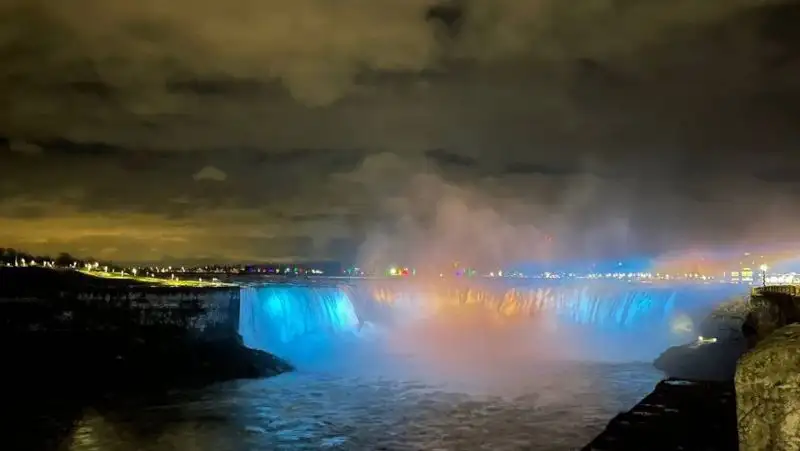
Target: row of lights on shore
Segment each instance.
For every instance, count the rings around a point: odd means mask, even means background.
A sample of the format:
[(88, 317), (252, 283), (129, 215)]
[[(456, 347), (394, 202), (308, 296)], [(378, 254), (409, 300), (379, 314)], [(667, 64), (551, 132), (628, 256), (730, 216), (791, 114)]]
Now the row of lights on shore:
[[(687, 273), (675, 275), (645, 272), (634, 272), (593, 273), (585, 275), (581, 275), (574, 273), (559, 273), (545, 272), (532, 278), (556, 279), (569, 278), (636, 280), (684, 280), (713, 281), (716, 277), (695, 273)], [(800, 283), (800, 277), (797, 273), (775, 274), (768, 274), (769, 266), (763, 263), (759, 268), (762, 284), (787, 284)], [(207, 272), (205, 268), (188, 272), (185, 267), (175, 268), (168, 266), (164, 267), (144, 268), (144, 275), (155, 278), (160, 274), (170, 274), (170, 280), (178, 281), (182, 280), (174, 273), (201, 272)], [(7, 263), (8, 266), (21, 267), (36, 267), (55, 268), (54, 261), (38, 261), (22, 258), (12, 263)], [(482, 275), (491, 278), (531, 278), (521, 272), (506, 272), (500, 270)], [(403, 276), (416, 275), (416, 269), (392, 267), (387, 271), (389, 276)], [(97, 262), (83, 264), (85, 271), (100, 271), (111, 274), (107, 265), (102, 266)], [(113, 270), (113, 274), (138, 276), (141, 271), (137, 268)], [(456, 276), (473, 276), (478, 274), (471, 270), (465, 270), (456, 272)], [(323, 270), (309, 269), (304, 273), (315, 275), (324, 275)], [(283, 274), (297, 273), (297, 269), (285, 268)], [(356, 272), (350, 271), (352, 275), (365, 275), (362, 270), (355, 268)], [(67, 267), (78, 269), (80, 263), (74, 262)], [(282, 274), (279, 268), (274, 274)], [(444, 277), (445, 273), (440, 273), (439, 277)], [(198, 278), (198, 282), (203, 282), (203, 278)], [(211, 281), (218, 282), (216, 277)]]
[(54, 262), (50, 261), (45, 261), (37, 262), (36, 260), (32, 260), (28, 261), (24, 258), (19, 258), (21, 259), (16, 260), (12, 263), (6, 263), (6, 266), (13, 267), (36, 267), (53, 268), (55, 267)]
[[(595, 279), (650, 279), (667, 280), (684, 279), (713, 280), (714, 276), (708, 276), (697, 273), (687, 273), (680, 275), (674, 275), (657, 273), (641, 272), (635, 273), (631, 272), (627, 273), (620, 272), (608, 273), (592, 273), (584, 275), (573, 273), (564, 273), (546, 272), (531, 276), (516, 271), (506, 272), (500, 270), (495, 272), (491, 272), (482, 275), (483, 277), (496, 278), (532, 278), (555, 279), (572, 279), (576, 278)], [(415, 275), (417, 271), (406, 268), (401, 268), (392, 267), (386, 272), (390, 276), (400, 276)], [(468, 275), (473, 276), (478, 274), (474, 270), (456, 271), (456, 276)], [(446, 273), (439, 273), (440, 277), (444, 277)]]

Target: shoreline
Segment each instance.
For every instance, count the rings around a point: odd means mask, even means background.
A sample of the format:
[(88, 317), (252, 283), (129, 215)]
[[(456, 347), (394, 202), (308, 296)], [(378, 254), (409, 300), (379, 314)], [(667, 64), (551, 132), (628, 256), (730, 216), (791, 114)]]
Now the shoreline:
[(752, 435), (753, 424), (766, 421), (742, 416), (742, 401), (766, 405), (782, 412), (785, 407), (766, 386), (763, 392), (747, 393), (752, 387), (740, 386), (742, 375), (749, 372), (763, 378), (759, 371), (772, 371), (776, 368), (795, 375), (794, 355), (789, 348), (782, 348), (788, 363), (772, 360), (770, 369), (748, 367), (748, 358), (752, 360), (763, 344), (772, 340), (776, 349), (793, 344), (781, 340), (781, 335), (791, 335), (790, 329), (800, 323), (800, 302), (796, 286), (764, 286), (753, 290), (743, 303), (729, 303), (711, 314), (707, 320), (717, 328), (717, 333), (728, 333), (722, 340), (713, 339), (713, 346), (685, 345), (668, 349), (652, 363), (663, 372), (683, 375), (683, 379), (668, 378), (656, 385), (653, 391), (631, 409), (614, 417), (600, 434), (582, 449), (586, 451), (659, 450), (709, 450), (766, 449), (763, 440), (793, 440), (781, 432), (772, 431), (770, 435)]
[[(18, 380), (33, 379), (56, 370), (61, 376), (80, 384), (90, 381), (99, 386), (125, 385), (125, 381), (137, 380), (137, 384), (180, 383), (182, 379), (214, 382), (239, 378), (265, 377), (291, 370), (291, 365), (265, 352), (247, 348), (238, 333), (238, 310), (234, 316), (229, 310), (239, 304), (225, 305), (217, 311), (210, 311), (196, 300), (182, 300), (176, 305), (121, 306), (93, 299), (83, 300), (68, 299), (44, 300), (25, 301), (0, 304), (0, 313), (3, 317), (0, 329), (0, 356), (3, 360), (4, 374)], [(150, 370), (156, 368), (157, 377)]]
[(738, 438), (736, 424), (736, 401), (733, 381), (726, 382), (714, 381), (693, 381), (667, 378), (658, 383), (648, 395), (628, 411), (620, 413), (610, 420), (602, 432), (581, 449), (585, 451), (697, 450), (712, 451), (732, 451), (738, 449)]
[(177, 389), (189, 389), (232, 380), (269, 377), (294, 370), (290, 364), (268, 353), (245, 347), (238, 333), (239, 287), (209, 286), (155, 286), (133, 280), (92, 277), (76, 271), (58, 271), (41, 268), (0, 268), (0, 363), (6, 383), (1, 389), (4, 405), (15, 417), (5, 422), (10, 436), (19, 438), (16, 442), (33, 450), (57, 449), (83, 410), (100, 407), (111, 399), (123, 397), (153, 396)]
[(642, 399), (630, 409), (613, 417), (596, 437), (583, 447), (582, 451), (698, 450), (711, 451), (733, 451), (738, 449), (737, 413), (734, 379), (738, 358), (746, 352), (745, 336), (707, 343), (699, 342), (668, 348), (650, 364), (664, 374), (664, 378)]
[(97, 332), (80, 333), (70, 332), (29, 332), (22, 334), (0, 333), (0, 354), (6, 383), (0, 388), (5, 410), (14, 415), (4, 421), (6, 440), (19, 445), (14, 449), (37, 451), (63, 449), (64, 444), (74, 429), (74, 425), (88, 409), (103, 411), (120, 400), (162, 397), (174, 390), (191, 390), (227, 381), (269, 377), (293, 370), (292, 366), (269, 354), (244, 347), (239, 340), (195, 342), (173, 334), (140, 334), (136, 336), (123, 336), (117, 333)]

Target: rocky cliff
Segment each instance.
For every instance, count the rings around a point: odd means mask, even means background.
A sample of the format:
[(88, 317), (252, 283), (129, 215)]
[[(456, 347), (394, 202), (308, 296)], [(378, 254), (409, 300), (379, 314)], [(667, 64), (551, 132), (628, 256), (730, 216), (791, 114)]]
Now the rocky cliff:
[(753, 348), (758, 343), (766, 338), (776, 330), (786, 325), (800, 322), (800, 301), (790, 294), (764, 292), (755, 294), (751, 297), (749, 313), (742, 327), (742, 331), (748, 342), (749, 348)]
[[(778, 329), (771, 333), (740, 359), (735, 378), (738, 423), (740, 450), (762, 451), (767, 450), (800, 450), (800, 324), (792, 324)], [(773, 317), (767, 324), (776, 324)]]
[(666, 377), (695, 381), (713, 381), (730, 382), (734, 376), (738, 359), (748, 348), (748, 342), (743, 333), (743, 325), (749, 316), (752, 307), (748, 298), (737, 298), (719, 305), (698, 327), (696, 332), (701, 336), (691, 343), (672, 347), (663, 352), (654, 362), (655, 367), (665, 373)]
[(800, 450), (800, 360), (800, 299), (791, 293), (766, 287), (758, 290), (751, 298), (750, 311), (742, 327), (749, 351), (738, 361), (735, 378), (735, 384), (737, 396), (737, 420), (741, 450)]

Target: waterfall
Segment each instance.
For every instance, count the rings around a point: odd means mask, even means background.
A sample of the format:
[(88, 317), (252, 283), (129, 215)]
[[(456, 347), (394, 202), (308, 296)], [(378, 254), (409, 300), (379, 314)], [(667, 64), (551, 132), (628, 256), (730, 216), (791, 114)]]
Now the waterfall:
[[(669, 344), (680, 343), (697, 336), (699, 323), (713, 307), (742, 289), (728, 285), (649, 286), (626, 284), (593, 284), (550, 286), (517, 287), (510, 289), (500, 286), (416, 286), (412, 283), (391, 285), (380, 282), (361, 282), (350, 286), (288, 285), (269, 285), (241, 290), (240, 317), (240, 332), (246, 346), (276, 352), (280, 349), (295, 352), (300, 348), (330, 346), (334, 337), (363, 338), (361, 327), (365, 324), (387, 332), (406, 325), (421, 324), (431, 318), (446, 318), (466, 309), (496, 318), (515, 318), (515, 324), (525, 324), (525, 318), (547, 317), (546, 325), (597, 338), (585, 339), (595, 341), (624, 336), (637, 338), (620, 342), (632, 347), (647, 337)], [(530, 331), (543, 326), (531, 322)]]
[(359, 320), (347, 291), (336, 287), (311, 287), (287, 285), (241, 288), (240, 317), (239, 331), (247, 347), (270, 350), (292, 342), (300, 338), (323, 334), (333, 334), (358, 330)]
[(562, 321), (569, 323), (581, 325), (590, 325), (604, 329), (632, 329), (666, 323), (674, 313), (676, 298), (678, 294), (675, 290), (625, 290), (613, 292), (598, 292), (587, 287), (569, 292), (560, 292), (555, 305), (545, 307), (553, 310)]
[[(417, 287), (410, 286), (394, 290), (378, 287), (358, 289), (359, 315), (364, 319), (370, 319), (374, 313), (363, 311), (371, 304), (378, 304), (384, 307), (382, 311), (407, 320), (420, 320), (438, 314), (446, 314), (445, 310), (464, 306), (483, 307), (488, 314), (512, 317), (533, 317), (545, 315), (562, 324), (587, 326), (603, 330), (634, 330), (669, 324), (677, 316), (690, 316), (694, 318), (708, 312), (715, 305), (730, 296), (738, 288), (724, 285), (708, 287), (700, 286), (649, 286), (622, 284), (615, 285), (589, 284), (546, 287), (519, 287), (507, 290), (500, 287), (464, 287), (452, 288), (435, 286)], [(370, 303), (364, 303), (363, 299), (370, 299)]]

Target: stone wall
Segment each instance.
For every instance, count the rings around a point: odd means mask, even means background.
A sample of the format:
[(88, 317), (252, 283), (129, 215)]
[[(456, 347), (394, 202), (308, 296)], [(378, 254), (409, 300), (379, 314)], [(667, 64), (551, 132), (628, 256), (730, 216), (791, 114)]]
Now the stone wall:
[(214, 288), (137, 287), (124, 290), (112, 289), (96, 289), (76, 293), (66, 292), (61, 294), (63, 299), (75, 300), (80, 304), (97, 307), (103, 305), (107, 307), (129, 313), (137, 324), (143, 326), (173, 325), (182, 327), (198, 338), (207, 340), (226, 339), (238, 335), (239, 309), (239, 288), (224, 287)]
[(0, 296), (0, 329), (7, 333), (50, 332), (112, 332), (117, 331), (135, 336), (141, 333), (157, 332), (187, 334), (192, 338), (207, 341), (234, 339), (238, 338), (240, 291), (238, 287), (181, 287), (135, 286), (121, 287), (107, 286), (103, 287), (63, 287), (58, 290), (47, 293), (33, 291), (33, 295)]
[(735, 378), (737, 405), (737, 415), (740, 449), (744, 451), (785, 450), (800, 450), (800, 324), (792, 324), (775, 330), (740, 359)]

